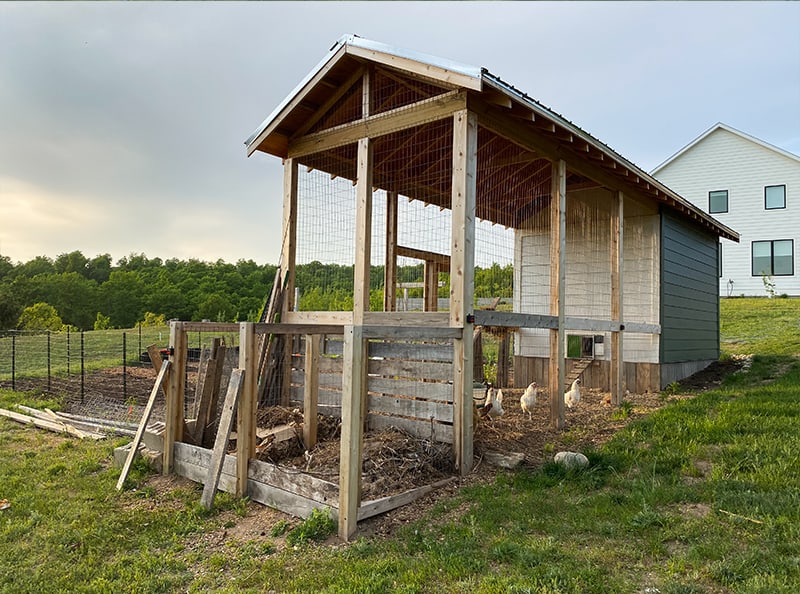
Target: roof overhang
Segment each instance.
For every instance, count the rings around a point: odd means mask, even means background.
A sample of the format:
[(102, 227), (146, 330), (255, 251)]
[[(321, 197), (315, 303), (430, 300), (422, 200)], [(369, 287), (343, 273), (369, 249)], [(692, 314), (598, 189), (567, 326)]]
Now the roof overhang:
[(289, 156), (290, 137), (303, 120), (303, 101), (322, 84), (332, 90), (335, 81), (352, 81), (367, 64), (378, 64), (435, 82), (443, 87), (468, 93), (469, 107), (477, 113), (479, 125), (491, 127), (511, 140), (523, 146), (533, 143), (546, 157), (564, 159), (570, 169), (611, 189), (627, 192), (633, 191), (656, 201), (724, 238), (739, 242), (738, 234), (692, 204), (606, 145), (560, 115), (503, 81), (486, 70), (368, 40), (348, 34), (339, 39), (323, 59), (264, 121), (246, 141), (247, 155), (261, 151), (283, 158)]

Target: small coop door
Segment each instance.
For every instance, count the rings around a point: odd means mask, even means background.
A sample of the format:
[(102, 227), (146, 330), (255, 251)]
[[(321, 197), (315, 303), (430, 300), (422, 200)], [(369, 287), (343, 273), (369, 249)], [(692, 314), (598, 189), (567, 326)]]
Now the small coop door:
[(593, 358), (594, 356), (595, 336), (571, 335), (567, 335), (567, 358), (572, 358), (576, 359), (581, 358)]

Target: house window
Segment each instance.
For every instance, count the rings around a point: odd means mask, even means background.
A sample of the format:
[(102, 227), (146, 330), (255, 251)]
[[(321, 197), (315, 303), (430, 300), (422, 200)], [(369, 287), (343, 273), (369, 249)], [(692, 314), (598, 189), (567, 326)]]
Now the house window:
[(718, 249), (718, 258), (717, 262), (718, 266), (718, 275), (720, 279), (722, 276), (722, 244), (723, 243), (719, 242)]
[(709, 213), (724, 213), (728, 212), (728, 191), (726, 190), (709, 191)]
[(765, 186), (765, 209), (782, 209), (786, 207), (786, 189), (785, 185)]
[(793, 240), (776, 240), (774, 241), (756, 241), (752, 242), (752, 276), (759, 276), (768, 275), (771, 276), (791, 276), (794, 274), (793, 261)]

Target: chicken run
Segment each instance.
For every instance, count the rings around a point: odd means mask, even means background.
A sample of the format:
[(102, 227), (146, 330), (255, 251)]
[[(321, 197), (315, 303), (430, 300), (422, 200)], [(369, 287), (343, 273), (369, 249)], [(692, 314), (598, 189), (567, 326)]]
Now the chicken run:
[[(152, 394), (165, 387), (164, 473), (176, 472), (205, 484), (203, 503), (209, 506), (218, 487), (301, 516), (322, 505), (338, 516), (339, 538), (353, 538), (358, 522), (406, 505), (436, 488), (469, 476), (486, 461), (510, 466), (512, 459), (536, 465), (568, 438), (573, 447), (599, 440), (624, 414), (647, 408), (660, 390), (719, 359), (717, 255), (720, 237), (738, 241), (737, 235), (585, 131), (486, 70), (346, 35), (245, 142), (247, 155), (261, 153), (281, 159), (284, 173), (281, 257), (272, 290), (259, 323), (171, 322), (169, 358)], [(204, 392), (195, 419), (185, 415), (187, 333), (239, 333), (238, 365), (217, 410)], [(500, 336), (496, 385), (483, 392), (474, 385), (483, 380), (480, 333)], [(488, 293), (503, 285), (491, 277), (506, 273), (512, 285), (505, 307), (478, 308), (476, 283), (480, 270)], [(525, 411), (519, 401), (534, 380), (537, 399), (529, 392)], [(228, 455), (228, 435), (235, 430), (236, 454)], [(212, 418), (217, 425), (214, 444), (205, 430)]]

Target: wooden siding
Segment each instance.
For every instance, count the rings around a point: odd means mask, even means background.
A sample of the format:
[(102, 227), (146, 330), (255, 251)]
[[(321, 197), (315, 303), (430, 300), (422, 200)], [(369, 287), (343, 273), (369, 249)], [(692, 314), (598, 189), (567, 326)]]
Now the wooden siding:
[[(369, 360), (367, 366), (367, 416), (368, 426), (373, 429), (396, 427), (417, 436), (447, 443), (453, 443), (453, 347), (451, 343), (433, 342), (426, 343), (370, 340), (369, 345)], [(340, 417), (342, 400), (342, 340), (329, 338), (325, 342), (318, 366), (318, 412), (328, 416)], [(304, 356), (297, 354), (292, 356), (292, 369), (290, 405), (302, 408), (304, 399)]]
[[(623, 370), (623, 388), (635, 394), (640, 394), (648, 392), (657, 392), (664, 387), (661, 377), (660, 365), (651, 363), (635, 363), (625, 362)], [(535, 380), (540, 385), (547, 385), (549, 374), (548, 370), (549, 360), (545, 358), (514, 356), (515, 387), (523, 387)], [(595, 360), (581, 375), (582, 383), (585, 388), (595, 388), (607, 393), (610, 389), (610, 360)], [(567, 375), (576, 362), (568, 360), (566, 369)], [(684, 377), (692, 372), (679, 377)]]
[[(715, 190), (728, 190), (729, 212), (712, 214), (716, 219), (740, 233), (740, 243), (722, 240), (722, 276), (719, 280), (719, 296), (728, 296), (728, 279), (734, 280), (731, 292), (733, 296), (745, 295), (766, 296), (762, 278), (751, 274), (751, 246), (753, 241), (788, 239), (794, 239), (794, 276), (777, 276), (773, 278), (777, 292), (796, 296), (800, 295), (800, 267), (797, 262), (800, 251), (800, 161), (720, 127), (655, 173), (656, 177), (672, 189), (708, 213), (708, 192)], [(786, 184), (786, 209), (766, 210), (764, 204), (764, 186)]]
[(717, 359), (719, 355), (719, 305), (716, 269), (718, 243), (717, 238), (664, 212), (662, 220), (661, 344), (661, 363)]

